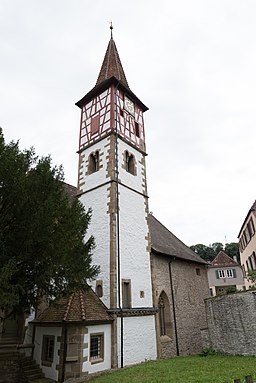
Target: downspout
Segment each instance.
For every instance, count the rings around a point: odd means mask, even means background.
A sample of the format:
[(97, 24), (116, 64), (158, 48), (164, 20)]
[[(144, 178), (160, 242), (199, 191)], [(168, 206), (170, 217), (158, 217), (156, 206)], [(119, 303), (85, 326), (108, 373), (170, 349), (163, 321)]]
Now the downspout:
[(116, 204), (117, 234), (117, 252), (118, 274), (118, 305), (120, 312), (120, 333), (121, 337), (120, 342), (120, 350), (121, 364), (121, 368), (123, 368), (123, 312), (121, 302), (121, 275), (120, 266), (121, 262), (120, 251), (120, 226), (119, 203), (119, 183), (118, 148), (118, 143), (117, 120), (117, 90), (119, 85), (119, 81), (118, 83), (115, 92), (115, 143), (116, 159), (115, 163), (116, 171)]
[[(176, 312), (174, 296), (173, 282), (172, 275), (172, 269), (171, 265), (172, 261), (170, 261), (169, 264), (169, 269), (170, 285), (171, 289), (172, 303), (173, 312), (174, 326), (175, 333), (176, 347), (176, 355), (178, 356), (180, 355), (179, 350), (179, 345), (178, 338), (177, 327)], [(175, 260), (175, 257), (172, 259)]]
[(65, 367), (66, 363), (67, 349), (67, 329), (65, 323), (64, 323), (62, 327), (63, 339), (63, 355), (62, 366), (62, 370), (61, 383), (63, 383), (65, 380)]

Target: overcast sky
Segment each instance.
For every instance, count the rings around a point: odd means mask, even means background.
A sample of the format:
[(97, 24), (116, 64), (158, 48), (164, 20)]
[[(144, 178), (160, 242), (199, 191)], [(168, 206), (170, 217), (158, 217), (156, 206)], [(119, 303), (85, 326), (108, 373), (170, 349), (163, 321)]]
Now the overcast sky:
[(131, 89), (150, 109), (145, 114), (145, 122), (147, 149), (147, 173), (150, 209), (156, 217), (187, 245), (199, 243), (228, 242), (237, 241), (237, 236), (246, 214), (256, 197), (255, 188), (256, 68), (256, 0), (250, 0), (141, 0), (125, 2), (116, 0), (0, 0), (0, 125), (3, 129), (6, 141), (19, 140), (21, 148), (34, 147), (38, 155), (51, 154), (54, 164), (63, 164), (66, 182), (76, 185), (78, 168), (78, 143), (80, 111), (75, 105), (95, 84), (110, 37), (109, 21), (113, 22), (114, 39)]

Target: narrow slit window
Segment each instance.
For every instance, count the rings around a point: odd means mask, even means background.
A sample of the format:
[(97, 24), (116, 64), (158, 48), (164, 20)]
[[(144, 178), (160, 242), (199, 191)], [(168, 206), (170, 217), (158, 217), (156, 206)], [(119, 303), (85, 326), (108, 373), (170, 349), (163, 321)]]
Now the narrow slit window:
[(139, 124), (136, 122), (134, 122), (135, 126), (135, 133), (137, 137), (140, 137), (140, 133)]
[(131, 306), (131, 281), (129, 280), (122, 280), (122, 298), (123, 308), (130, 308)]

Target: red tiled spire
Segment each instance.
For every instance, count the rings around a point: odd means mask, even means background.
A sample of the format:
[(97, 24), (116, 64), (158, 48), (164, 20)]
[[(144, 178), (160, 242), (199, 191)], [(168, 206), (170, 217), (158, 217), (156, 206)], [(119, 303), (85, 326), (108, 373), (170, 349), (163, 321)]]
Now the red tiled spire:
[(96, 86), (113, 76), (118, 80), (124, 85), (129, 88), (127, 80), (124, 72), (118, 52), (114, 41), (111, 33), (111, 38), (108, 45), (103, 62), (98, 78), (96, 84)]

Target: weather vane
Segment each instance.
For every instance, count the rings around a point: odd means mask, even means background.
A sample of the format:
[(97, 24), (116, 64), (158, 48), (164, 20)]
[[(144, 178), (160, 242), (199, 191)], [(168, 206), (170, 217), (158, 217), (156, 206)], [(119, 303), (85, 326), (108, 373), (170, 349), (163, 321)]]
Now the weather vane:
[(113, 28), (112, 21), (109, 21), (111, 33), (111, 38), (113, 38), (113, 36), (112, 32)]

